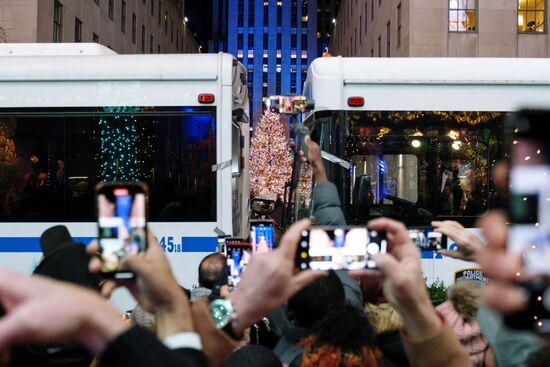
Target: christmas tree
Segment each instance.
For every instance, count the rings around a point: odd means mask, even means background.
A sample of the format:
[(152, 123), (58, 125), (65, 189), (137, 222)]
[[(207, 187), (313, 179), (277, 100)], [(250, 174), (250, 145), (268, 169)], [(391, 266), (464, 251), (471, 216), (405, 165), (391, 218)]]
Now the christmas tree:
[(285, 185), (290, 179), (292, 174), (293, 154), (285, 133), (283, 121), (278, 113), (268, 111), (264, 113), (256, 128), (254, 136), (251, 140), (250, 157), (250, 188), (252, 197), (262, 197), (274, 195), (279, 198), (283, 196)]

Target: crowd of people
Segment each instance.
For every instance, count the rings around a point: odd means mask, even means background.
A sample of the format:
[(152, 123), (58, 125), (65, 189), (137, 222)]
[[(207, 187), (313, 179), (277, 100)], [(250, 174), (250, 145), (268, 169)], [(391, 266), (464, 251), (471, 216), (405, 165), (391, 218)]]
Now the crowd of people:
[[(532, 332), (511, 330), (504, 323), (501, 315), (520, 310), (526, 306), (526, 293), (517, 285), (518, 275), (523, 273), (521, 260), (504, 252), (507, 230), (505, 217), (500, 211), (484, 215), (479, 223), (488, 245), (454, 221), (434, 222), (433, 227), (457, 243), (457, 251), (440, 250), (443, 255), (477, 262), (492, 282), (484, 289), (466, 283), (452, 288), (447, 302), (435, 308), (430, 300), (422, 273), (420, 251), (412, 242), (403, 223), (384, 218), (369, 221), (368, 229), (387, 232), (388, 252), (373, 255), (378, 270), (336, 271), (296, 271), (295, 256), (302, 232), (313, 226), (310, 220), (298, 221), (284, 233), (273, 251), (254, 254), (236, 287), (230, 293), (227, 288), (227, 263), (223, 254), (215, 253), (204, 258), (198, 269), (199, 287), (188, 291), (179, 287), (163, 251), (152, 233), (148, 233), (148, 250), (143, 254), (123, 258), (123, 267), (136, 275), (134, 279), (118, 282), (99, 278), (100, 260), (94, 256), (100, 248), (95, 241), (85, 247), (73, 242), (66, 228), (58, 226), (46, 231), (41, 239), (44, 258), (30, 277), (0, 268), (0, 301), (4, 309), (0, 324), (0, 349), (3, 355), (0, 365), (13, 366), (220, 366), (295, 367), (416, 366), (420, 367), (509, 366), (550, 366), (550, 356), (543, 340)], [(318, 146), (306, 137), (309, 150), (307, 159), (311, 165), (316, 183), (313, 194), (315, 222), (322, 225), (345, 225), (345, 220), (335, 186), (327, 180)], [(136, 309), (124, 317), (107, 301), (114, 288), (126, 286), (139, 303)], [(213, 308), (222, 299), (229, 311), (224, 323), (212, 316)]]

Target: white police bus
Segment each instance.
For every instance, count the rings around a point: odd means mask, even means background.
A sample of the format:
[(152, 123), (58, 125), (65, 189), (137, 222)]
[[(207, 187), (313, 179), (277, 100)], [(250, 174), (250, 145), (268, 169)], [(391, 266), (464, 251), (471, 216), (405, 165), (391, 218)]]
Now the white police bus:
[[(420, 58), (353, 58), (329, 57), (314, 60), (309, 68), (304, 88), (304, 95), (315, 103), (315, 108), (303, 115), (303, 122), (313, 130), (312, 137), (319, 142), (324, 153), (329, 179), (336, 184), (348, 222), (352, 224), (363, 224), (369, 219), (384, 215), (402, 220), (408, 225), (429, 225), (431, 220), (456, 220), (470, 228), (478, 216), (493, 205), (496, 199), (491, 177), (491, 168), (500, 148), (500, 133), (505, 115), (522, 107), (550, 105), (550, 59)], [(423, 252), (424, 273), (430, 282), (438, 278), (450, 285), (457, 270), (466, 269), (476, 265), (444, 258), (431, 252)], [(294, 213), (295, 217), (307, 215), (309, 210), (297, 201)]]
[[(53, 224), (65, 224), (76, 239), (86, 243), (97, 235), (93, 190), (97, 183), (106, 180), (142, 180), (150, 186), (149, 213), (150, 225), (168, 254), (178, 280), (187, 288), (196, 282), (198, 264), (201, 258), (215, 249), (219, 232), (243, 237), (249, 229), (248, 148), (248, 100), (245, 69), (229, 54), (119, 55), (98, 44), (1, 44), (0, 52), (0, 266), (28, 272), (40, 254), (39, 235)], [(120, 302), (122, 308), (130, 306), (125, 302)]]

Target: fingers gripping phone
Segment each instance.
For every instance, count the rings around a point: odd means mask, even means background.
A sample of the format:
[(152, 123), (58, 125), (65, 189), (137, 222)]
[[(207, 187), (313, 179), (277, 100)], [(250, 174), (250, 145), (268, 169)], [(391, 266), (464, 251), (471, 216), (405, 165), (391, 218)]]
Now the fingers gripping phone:
[(105, 276), (122, 279), (134, 277), (132, 273), (121, 268), (121, 261), (128, 255), (134, 255), (145, 251), (147, 247), (147, 204), (148, 190), (145, 183), (101, 183), (96, 188), (96, 199), (98, 222), (98, 239), (100, 247), (101, 273)]
[(373, 231), (363, 227), (315, 227), (310, 230), (303, 231), (296, 255), (296, 264), (299, 270), (311, 269), (316, 270), (345, 270), (376, 269), (376, 264), (371, 258), (375, 253), (387, 253), (386, 232)]
[(300, 149), (303, 151), (305, 158), (309, 160), (309, 149), (307, 144), (305, 141), (305, 137), (310, 133), (308, 128), (303, 124), (298, 123), (295, 127), (295, 132), (300, 138)]

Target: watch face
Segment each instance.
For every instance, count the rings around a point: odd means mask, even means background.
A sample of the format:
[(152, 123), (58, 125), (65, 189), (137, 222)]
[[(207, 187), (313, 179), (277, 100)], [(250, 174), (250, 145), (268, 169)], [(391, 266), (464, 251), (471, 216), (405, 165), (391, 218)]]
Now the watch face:
[(227, 325), (231, 312), (231, 311), (226, 305), (224, 301), (220, 302), (216, 301), (212, 302), (209, 308), (210, 310), (210, 314), (218, 329), (221, 329)]

